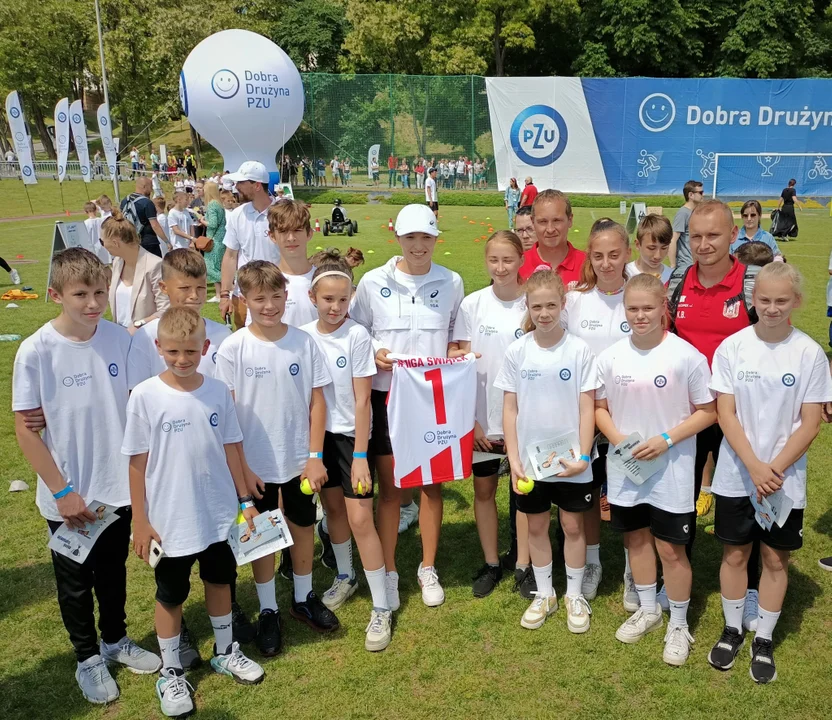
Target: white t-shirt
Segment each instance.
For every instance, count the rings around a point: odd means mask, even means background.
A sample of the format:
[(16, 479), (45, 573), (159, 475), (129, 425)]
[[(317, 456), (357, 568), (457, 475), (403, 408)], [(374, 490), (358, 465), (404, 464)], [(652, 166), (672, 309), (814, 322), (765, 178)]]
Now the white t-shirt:
[[(368, 329), (372, 337), (375, 351), (385, 348), (392, 353), (428, 357), (445, 357), (459, 307), (464, 297), (463, 281), (458, 274), (434, 263), (427, 275), (415, 276), (407, 275), (397, 270), (395, 265), (403, 258), (395, 256), (383, 266), (369, 271), (360, 280), (350, 308), (350, 317)], [(392, 373), (384, 370), (373, 378), (373, 390), (389, 391)]]
[(86, 228), (89, 240), (89, 245), (85, 248), (97, 256), (98, 256), (98, 249), (100, 246), (99, 237), (100, 239), (100, 225), (98, 217), (94, 218), (89, 218), (83, 221)]
[(353, 379), (371, 377), (377, 373), (374, 357), (372, 339), (366, 329), (351, 319), (346, 319), (343, 325), (333, 332), (326, 334), (319, 332), (317, 320), (299, 328), (311, 336), (324, 356), (332, 382), (324, 386), (324, 393), (327, 411), (327, 431), (355, 437), (355, 399)]
[(189, 240), (178, 235), (174, 232), (173, 228), (176, 227), (182, 232), (189, 236), (192, 235), (193, 220), (188, 210), (180, 210), (173, 208), (169, 211), (167, 220), (170, 230), (168, 237), (171, 242), (173, 249), (187, 248), (191, 245)]
[[(494, 384), (498, 389), (517, 394), (518, 413), (517, 422), (518, 449), (528, 477), (534, 477), (529, 461), (527, 449), (531, 443), (552, 440), (571, 432), (580, 439), (580, 393), (596, 390), (600, 386), (594, 354), (583, 340), (565, 331), (563, 338), (552, 348), (542, 348), (536, 343), (533, 332), (515, 340), (506, 351), (503, 363)], [(587, 483), (592, 481), (591, 467), (587, 468), (584, 472), (576, 476), (557, 479), (562, 482)]]
[[(294, 275), (284, 274), (287, 284), (287, 296), (285, 310), (282, 320), (288, 325), (299, 328), (318, 319), (317, 309), (310, 299), (308, 293), (311, 286), (311, 281), (315, 271), (314, 267), (304, 275)], [(252, 321), (250, 311), (246, 310), (246, 326), (250, 325)]]
[[(643, 273), (638, 267), (636, 261), (629, 262), (625, 268), (628, 278), (630, 278)], [(660, 279), (663, 284), (667, 284), (670, 279), (673, 269), (666, 265), (662, 265)]]
[(268, 207), (261, 212), (257, 211), (251, 202), (247, 202), (234, 209), (227, 217), (226, 232), (223, 243), (227, 248), (238, 251), (238, 268), (250, 261), (259, 260), (269, 261), (277, 265), (280, 260), (280, 253), (276, 244), (271, 241), (268, 235)]
[(333, 159), (330, 164), (331, 167), (333, 171), (337, 171), (339, 169), (340, 165), (339, 161), (335, 159)]
[[(65, 481), (88, 503), (99, 501), (119, 507), (129, 505), (128, 461), (120, 453), (123, 436), (128, 392), (126, 366), (130, 337), (123, 327), (101, 319), (92, 338), (85, 342), (74, 342), (60, 335), (49, 322), (21, 342), (15, 359), (12, 389), (12, 410), (18, 412), (42, 407), (47, 423), (43, 439)], [(42, 515), (49, 520), (62, 520), (51, 493), (39, 478), (36, 501)]]
[[(708, 388), (710, 374), (706, 357), (679, 336), (668, 333), (658, 346), (649, 351), (640, 350), (633, 345), (631, 338), (622, 338), (598, 357), (599, 378), (603, 386), (596, 394), (597, 399), (606, 399), (614, 425), (625, 436), (637, 431), (645, 440), (669, 431), (691, 416), (695, 405), (707, 404), (715, 399)], [(666, 452), (667, 464), (662, 472), (658, 472), (638, 486), (607, 461), (608, 499), (611, 504), (627, 507), (645, 503), (670, 513), (685, 513), (694, 510), (694, 464), (696, 453), (696, 437), (692, 436), (677, 443)]]
[[(172, 242), (171, 235), (170, 226), (169, 226), (167, 214), (163, 213), (158, 214), (156, 219), (168, 240), (168, 241)], [(167, 254), (168, 246), (160, 240), (160, 244), (163, 258)]]
[(513, 301), (503, 301), (496, 297), (491, 286), (467, 295), (460, 306), (453, 332), (452, 341), (471, 341), (471, 351), (482, 355), (477, 361), (477, 390), (476, 419), (489, 439), (494, 440), (503, 438), (502, 413), (504, 392), (493, 385), (502, 365), (505, 352), (512, 343), (523, 335), (521, 324), (526, 311), (525, 294)]
[(132, 323), (131, 305), (132, 293), (132, 286), (127, 286), (117, 278), (116, 293), (116, 306), (113, 313), (115, 322), (123, 327), (129, 327)]
[(437, 202), (437, 197), (436, 182), (434, 178), (428, 177), (425, 183), (425, 197), (427, 202)]
[(324, 357), (309, 334), (289, 325), (286, 335), (278, 342), (265, 342), (255, 337), (248, 328), (242, 328), (223, 342), (217, 355), (217, 374), (235, 395), (237, 413), (244, 436), (244, 449), (247, 461), (252, 470), (266, 483), (284, 483), (298, 476), (308, 460), (311, 398), (313, 388), (323, 387), (332, 381)]
[(222, 382), (205, 376), (202, 386), (191, 393), (169, 387), (157, 376), (137, 386), (132, 392), (127, 408), (127, 423), (121, 450), (126, 457), (148, 453), (145, 481), (145, 507), (150, 524), (160, 536), (162, 548), (168, 557), (182, 557), (200, 552), (212, 544), (227, 540), (238, 511), (236, 490), (226, 459), (224, 445), (242, 441), (242, 435), (230, 393)]
[[(130, 347), (127, 364), (128, 384), (132, 391), (138, 384), (165, 371), (167, 367), (155, 344), (157, 337), (159, 319), (153, 319), (134, 333)], [(201, 374), (210, 377), (216, 377), (216, 360), (219, 347), (224, 340), (232, 334), (227, 326), (205, 318), (206, 336), (210, 343), (209, 348), (205, 355), (201, 358), (198, 370)]]
[(6, 152), (5, 156), (6, 162), (14, 162), (15, 160), (15, 155), (13, 151), (10, 150)]
[[(794, 328), (787, 339), (777, 344), (764, 343), (757, 335), (753, 325), (726, 338), (719, 346), (714, 356), (711, 389), (718, 393), (734, 394), (737, 417), (757, 458), (766, 463), (774, 459), (781, 451), (789, 438), (801, 425), (802, 404), (832, 401), (832, 380), (827, 359), (821, 347), (802, 331)], [(713, 493), (728, 497), (750, 496), (755, 487), (747, 470), (726, 439), (723, 439), (713, 481)], [(784, 471), (783, 489), (798, 510), (806, 507), (806, 478), (807, 458), (805, 454)]]
[(567, 291), (565, 311), (562, 315), (561, 323), (573, 334), (583, 339), (597, 356), (620, 339), (630, 335), (631, 330), (627, 321), (623, 302), (624, 294), (620, 292), (614, 295), (607, 295), (595, 288), (585, 292)]

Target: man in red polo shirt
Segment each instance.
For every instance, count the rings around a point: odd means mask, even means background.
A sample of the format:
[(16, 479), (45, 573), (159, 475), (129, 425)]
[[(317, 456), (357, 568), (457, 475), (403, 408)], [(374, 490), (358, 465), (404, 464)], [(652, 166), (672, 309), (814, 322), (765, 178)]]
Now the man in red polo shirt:
[(538, 191), (531, 177), (528, 175), (525, 179), (525, 185), (518, 203), (518, 209), (527, 206), (531, 207), (533, 205), (534, 201), (538, 194)]
[(572, 209), (568, 196), (557, 190), (549, 189), (537, 194), (532, 207), (532, 219), (537, 239), (535, 245), (524, 254), (524, 263), (520, 269), (520, 275), (524, 281), (537, 270), (554, 268), (568, 289), (579, 282), (581, 267), (586, 257), (584, 252), (575, 248), (568, 240), (568, 234), (573, 222)]
[[(714, 199), (699, 203), (693, 210), (689, 220), (689, 240), (694, 263), (685, 274), (676, 304), (670, 302), (670, 310), (676, 334), (697, 348), (707, 359), (710, 367), (716, 349), (725, 338), (752, 324), (744, 299), (745, 267), (728, 252), (738, 233), (731, 209), (724, 203)], [(709, 453), (713, 455), (716, 464), (723, 435), (719, 425), (715, 424), (697, 434), (697, 447), (695, 463), (695, 500), (698, 500), (702, 482), (702, 475)], [(744, 622), (756, 621), (759, 553), (759, 546), (756, 542), (748, 566), (749, 594), (746, 599)], [(690, 557), (695, 534), (695, 523), (687, 550)]]

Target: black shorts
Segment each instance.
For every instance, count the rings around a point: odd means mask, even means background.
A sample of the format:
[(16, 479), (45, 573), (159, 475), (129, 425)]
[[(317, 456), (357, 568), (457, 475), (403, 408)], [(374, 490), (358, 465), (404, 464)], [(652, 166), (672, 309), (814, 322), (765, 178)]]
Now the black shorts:
[(342, 488), (345, 497), (363, 499), (367, 498), (372, 499), (374, 486), (372, 481), (373, 473), (372, 457), (367, 456), (370, 467), (371, 482), (364, 495), (356, 495), (353, 490), (351, 479), (351, 471), (355, 442), (355, 438), (341, 434), (332, 433), (327, 431), (325, 435), (323, 449), (323, 460), (327, 473), (328, 479), (324, 486), (325, 489)]
[(439, 208), (439, 206), (438, 202), (428, 202), (429, 207), (432, 211), (437, 212), (438, 212)]
[(592, 484), (593, 488), (601, 488), (607, 481), (607, 456), (609, 448), (609, 444), (605, 444), (597, 446), (598, 456), (593, 462), (591, 467), (593, 477)]
[(270, 510), (275, 510), (279, 508), (279, 501), (282, 493), (283, 506), (282, 511), (287, 520), (300, 527), (309, 527), (314, 525), (316, 517), (316, 507), (312, 495), (306, 495), (300, 490), (301, 478), (298, 476), (285, 483), (267, 483), (262, 499), (254, 499), (255, 507), (260, 513)]
[(696, 520), (696, 510), (685, 513), (673, 513), (655, 507), (647, 503), (641, 503), (632, 507), (628, 507), (611, 504), (611, 525), (614, 530), (620, 532), (631, 532), (648, 527), (654, 537), (675, 545), (688, 545)]
[(552, 505), (556, 505), (562, 510), (568, 512), (585, 512), (592, 508), (592, 483), (552, 482), (540, 482), (536, 481), (531, 492), (527, 495), (517, 494), (517, 510), (527, 514), (536, 514), (548, 512)]
[[(472, 469), (473, 476), (486, 478), (499, 474), (499, 470), (501, 463), (501, 459), (497, 458), (473, 464)], [(503, 441), (494, 441), (490, 452), (505, 455), (506, 453)]]
[(387, 402), (388, 392), (374, 389), (371, 393), (372, 425), (372, 434), (370, 439), (369, 448), (370, 453), (374, 456), (380, 456), (393, 455), (389, 432), (387, 410)]
[(747, 545), (757, 540), (777, 550), (792, 551), (800, 549), (803, 543), (803, 523), (804, 509), (791, 509), (783, 528), (775, 524), (770, 530), (765, 530), (756, 522), (754, 507), (749, 497), (728, 497), (715, 495), (715, 536), (725, 545)]
[(210, 545), (199, 553), (178, 557), (163, 557), (155, 567), (156, 599), (161, 603), (171, 606), (178, 606), (183, 604), (189, 595), (191, 570), (195, 562), (199, 562), (199, 576), (205, 582), (218, 585), (229, 585), (235, 582), (236, 574), (236, 562), (230, 546), (227, 542), (217, 542)]

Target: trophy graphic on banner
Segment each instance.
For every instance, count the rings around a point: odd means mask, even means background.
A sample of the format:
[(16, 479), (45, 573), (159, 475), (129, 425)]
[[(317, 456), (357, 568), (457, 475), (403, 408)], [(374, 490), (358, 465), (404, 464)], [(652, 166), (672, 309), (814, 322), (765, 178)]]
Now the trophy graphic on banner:
[(757, 158), (758, 163), (762, 166), (763, 170), (761, 174), (763, 178), (773, 177), (772, 167), (780, 162), (781, 158), (779, 155), (758, 155)]

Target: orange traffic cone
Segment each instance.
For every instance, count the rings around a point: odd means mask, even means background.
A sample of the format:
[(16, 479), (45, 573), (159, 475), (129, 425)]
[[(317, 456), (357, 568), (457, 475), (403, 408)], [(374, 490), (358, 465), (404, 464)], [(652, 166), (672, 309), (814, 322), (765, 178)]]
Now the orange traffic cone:
[(70, 217), (70, 212), (69, 210), (65, 210), (65, 213), (66, 217)]
[(321, 228), (320, 226), (319, 219), (316, 218), (315, 222), (315, 226), (314, 231), (317, 232), (321, 232)]
[(388, 230), (390, 231), (394, 231), (394, 228), (392, 218), (390, 218), (388, 222)]

